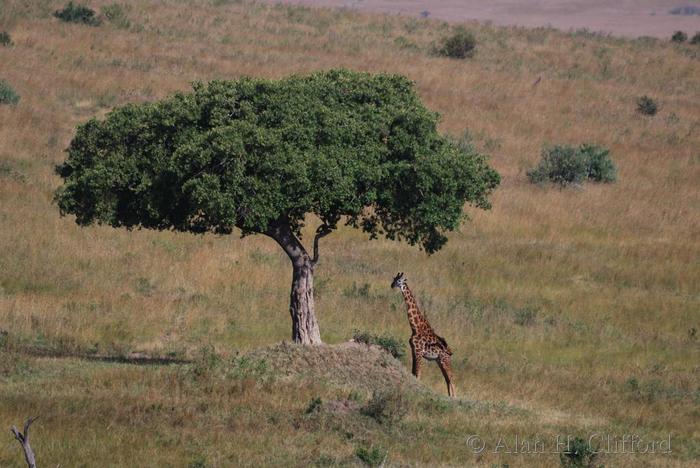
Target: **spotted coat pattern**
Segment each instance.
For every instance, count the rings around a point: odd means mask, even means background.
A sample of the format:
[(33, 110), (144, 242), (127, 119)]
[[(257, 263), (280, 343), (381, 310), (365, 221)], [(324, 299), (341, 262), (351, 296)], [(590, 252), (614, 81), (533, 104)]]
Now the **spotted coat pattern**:
[(392, 288), (399, 287), (407, 307), (407, 314), (412, 333), (409, 342), (411, 349), (413, 362), (412, 373), (418, 378), (420, 374), (423, 359), (436, 361), (441, 370), (446, 382), (449, 396), (455, 397), (455, 390), (452, 381), (451, 357), (453, 353), (445, 339), (437, 335), (430, 325), (426, 317), (420, 310), (413, 294), (406, 283), (403, 273), (399, 273), (394, 279)]

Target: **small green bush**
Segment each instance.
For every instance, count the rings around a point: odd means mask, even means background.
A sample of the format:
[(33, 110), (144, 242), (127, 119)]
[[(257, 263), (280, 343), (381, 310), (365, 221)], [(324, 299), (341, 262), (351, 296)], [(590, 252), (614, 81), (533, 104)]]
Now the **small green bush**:
[(472, 57), (476, 50), (476, 40), (471, 32), (462, 27), (458, 27), (453, 34), (442, 39), (440, 46), (436, 48), (435, 52), (441, 56), (457, 59), (463, 59)]
[(119, 28), (126, 29), (130, 27), (130, 22), (126, 16), (125, 8), (122, 5), (115, 3), (103, 7), (102, 12), (107, 20), (115, 26)]
[(15, 105), (20, 101), (20, 97), (9, 84), (4, 80), (0, 80), (0, 104), (8, 104)]
[(356, 342), (375, 345), (379, 346), (391, 354), (394, 358), (399, 359), (406, 355), (406, 347), (401, 341), (389, 335), (374, 335), (363, 331), (355, 330), (353, 333), (353, 338)]
[(96, 15), (95, 11), (84, 5), (76, 5), (71, 1), (61, 10), (55, 11), (53, 15), (63, 21), (84, 24), (92, 26), (98, 26), (101, 24), (101, 20)]
[(356, 450), (355, 455), (366, 465), (370, 467), (377, 467), (381, 466), (384, 462), (387, 456), (387, 452), (379, 447), (373, 447), (369, 449), (361, 447)]
[(11, 46), (13, 43), (10, 36), (8, 32), (2, 31), (4, 32), (0, 32), (0, 45), (5, 46)]
[(513, 317), (514, 323), (520, 326), (530, 326), (534, 325), (536, 321), (537, 311), (528, 307), (523, 309), (518, 309), (514, 311), (514, 315)]
[(700, 45), (700, 32), (697, 32), (692, 38), (690, 41), (691, 44), (696, 45)]
[(679, 30), (674, 33), (671, 38), (671, 41), (677, 43), (681, 43), (686, 41), (687, 39), (687, 34), (682, 31)]
[(305, 410), (305, 414), (309, 414), (313, 413), (317, 411), (321, 408), (322, 404), (322, 399), (319, 397), (315, 397), (310, 400), (310, 401), (306, 409)]
[(567, 450), (560, 454), (560, 462), (562, 467), (567, 468), (591, 468), (595, 467), (595, 461), (597, 457), (597, 450), (590, 446), (588, 442), (582, 438), (577, 437), (567, 443)]
[(588, 144), (584, 144), (580, 146), (579, 151), (585, 155), (587, 160), (587, 178), (595, 182), (615, 182), (617, 175), (616, 168), (610, 157), (610, 151), (604, 147)]
[(374, 391), (372, 397), (365, 406), (361, 408), (361, 413), (374, 419), (379, 423), (390, 425), (398, 422), (405, 417), (408, 412), (408, 404), (403, 395), (400, 389), (393, 388), (393, 389), (381, 391)]
[(638, 112), (643, 113), (641, 114), (652, 116), (656, 114), (658, 110), (658, 106), (656, 102), (651, 98), (645, 95), (637, 98), (637, 108)]
[(530, 182), (539, 184), (550, 182), (562, 185), (579, 184), (587, 180), (598, 182), (612, 182), (616, 180), (616, 169), (611, 159), (607, 148), (589, 144), (584, 144), (578, 147), (563, 145), (557, 145), (544, 149), (540, 163), (534, 168), (527, 172)]

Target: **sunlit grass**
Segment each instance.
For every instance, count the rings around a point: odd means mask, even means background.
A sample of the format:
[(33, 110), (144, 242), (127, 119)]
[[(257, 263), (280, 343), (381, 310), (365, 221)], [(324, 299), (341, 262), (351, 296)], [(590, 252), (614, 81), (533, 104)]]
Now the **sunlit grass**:
[[(676, 437), (673, 458), (647, 458), (642, 461), (662, 466), (700, 456), (699, 413), (700, 311), (700, 61), (689, 49), (664, 43), (565, 34), (555, 31), (468, 25), (477, 38), (477, 54), (465, 62), (431, 56), (431, 47), (451, 26), (435, 21), (234, 2), (140, 2), (126, 8), (131, 28), (77, 26), (58, 22), (49, 15), (62, 1), (9, 2), (0, 12), (0, 30), (9, 30), (15, 46), (0, 48), (1, 75), (21, 97), (18, 106), (0, 106), (0, 325), (10, 349), (101, 355), (149, 354), (191, 359), (203, 344), (228, 355), (289, 339), (288, 291), (291, 273), (287, 258), (269, 238), (119, 231), (104, 227), (78, 228), (70, 218), (60, 218), (51, 197), (60, 180), (52, 174), (77, 124), (124, 103), (149, 101), (189, 87), (190, 81), (251, 75), (273, 77), (335, 67), (402, 73), (413, 79), (426, 105), (442, 114), (441, 130), (459, 136), (467, 129), (504, 178), (487, 213), (466, 208), (471, 218), (441, 252), (429, 257), (409, 246), (384, 240), (370, 241), (363, 234), (345, 227), (323, 239), (316, 276), (317, 311), (324, 342), (346, 342), (355, 328), (406, 340), (410, 334), (401, 297), (388, 287), (395, 272), (403, 270), (434, 326), (455, 351), (456, 387), (462, 397), (525, 407), (532, 415), (413, 415), (411, 424), (452, 425), (448, 436), (416, 448), (380, 428), (370, 433), (401, 463), (431, 464), (430, 453), (456, 465), (464, 454), (461, 436), (470, 430), (505, 431), (613, 430)], [(222, 422), (205, 438), (191, 443), (210, 418), (197, 415), (197, 425), (180, 427), (156, 411), (160, 437), (142, 439), (129, 430), (130, 416), (109, 402), (124, 396), (126, 408), (166, 401), (189, 409), (196, 388), (177, 394), (176, 370), (28, 359), (29, 372), (2, 378), (1, 420), (8, 427), (33, 413), (52, 414), (64, 403), (80, 409), (36, 422), (37, 452), (68, 462), (78, 445), (70, 434), (91, 430), (96, 437), (80, 448), (84, 460), (97, 453), (115, 453), (114, 465), (129, 465), (148, 456), (177, 466), (203, 458), (219, 467), (250, 459), (263, 463), (313, 462), (324, 453), (300, 457), (299, 452), (322, 443), (337, 460), (351, 460), (355, 447), (314, 428), (295, 438), (288, 415), (302, 410), (313, 396), (335, 389), (258, 387), (240, 400), (220, 403), (219, 412), (243, 411), (236, 430), (238, 445), (225, 440), (231, 428)], [(527, 182), (526, 171), (538, 161), (543, 145), (591, 142), (608, 147), (620, 173), (617, 183), (572, 189), (540, 188)], [(646, 93), (662, 104), (659, 114), (651, 119), (636, 113), (636, 98)], [(423, 380), (441, 394), (444, 384), (436, 366), (428, 365)], [(538, 459), (489, 456), (482, 463), (533, 463)], [(284, 422), (261, 424), (255, 414), (275, 413)], [(639, 460), (619, 457), (610, 466), (636, 466)], [(17, 453), (2, 452), (1, 465), (18, 462)], [(217, 405), (209, 394), (195, 397), (196, 402)], [(310, 219), (305, 242), (310, 238), (316, 223)], [(354, 285), (367, 293), (347, 295)], [(96, 1), (90, 5), (97, 9), (112, 2)], [(52, 391), (37, 393), (35, 383)]]

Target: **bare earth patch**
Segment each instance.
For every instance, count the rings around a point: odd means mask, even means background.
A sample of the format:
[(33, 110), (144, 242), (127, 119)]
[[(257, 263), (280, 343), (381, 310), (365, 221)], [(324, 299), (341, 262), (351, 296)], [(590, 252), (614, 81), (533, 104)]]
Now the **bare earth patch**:
[(700, 15), (672, 15), (669, 11), (678, 6), (700, 6), (699, 2), (671, 0), (541, 0), (531, 1), (493, 0), (488, 2), (476, 0), (449, 0), (437, 2), (422, 0), (289, 0), (282, 3), (300, 4), (318, 7), (336, 7), (357, 9), (363, 11), (420, 17), (425, 16), (453, 22), (461, 22), (473, 20), (499, 25), (533, 27), (553, 27), (564, 31), (582, 29), (630, 37), (648, 36), (666, 38), (671, 36), (674, 31), (681, 30), (692, 32), (700, 30)]

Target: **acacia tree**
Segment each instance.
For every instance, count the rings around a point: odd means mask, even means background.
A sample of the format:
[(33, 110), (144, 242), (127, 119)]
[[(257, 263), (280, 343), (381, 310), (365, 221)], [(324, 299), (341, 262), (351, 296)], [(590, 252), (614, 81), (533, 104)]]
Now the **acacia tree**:
[[(62, 215), (74, 214), (79, 225), (98, 223), (118, 227), (230, 234), (237, 227), (242, 235), (263, 234), (275, 240), (289, 257), (293, 270), (290, 303), (294, 341), (306, 344), (322, 343), (314, 311), (313, 272), (319, 257), (319, 239), (336, 229), (340, 221), (366, 232), (373, 238), (381, 235), (421, 246), (428, 254), (439, 250), (446, 241), (445, 232), (456, 229), (462, 219), (465, 202), (484, 209), (490, 207), (487, 197), (499, 182), (498, 174), (488, 166), (484, 157), (436, 132), (438, 116), (423, 107), (409, 80), (401, 76), (334, 70), (274, 81), (255, 78), (194, 84), (191, 93), (180, 93), (155, 103), (133, 104), (114, 109), (102, 120), (93, 119), (80, 126), (69, 147), (66, 162), (56, 167), (65, 184), (54, 195)], [(301, 231), (307, 214), (314, 214), (322, 221), (313, 241), (313, 257), (301, 244)]]

